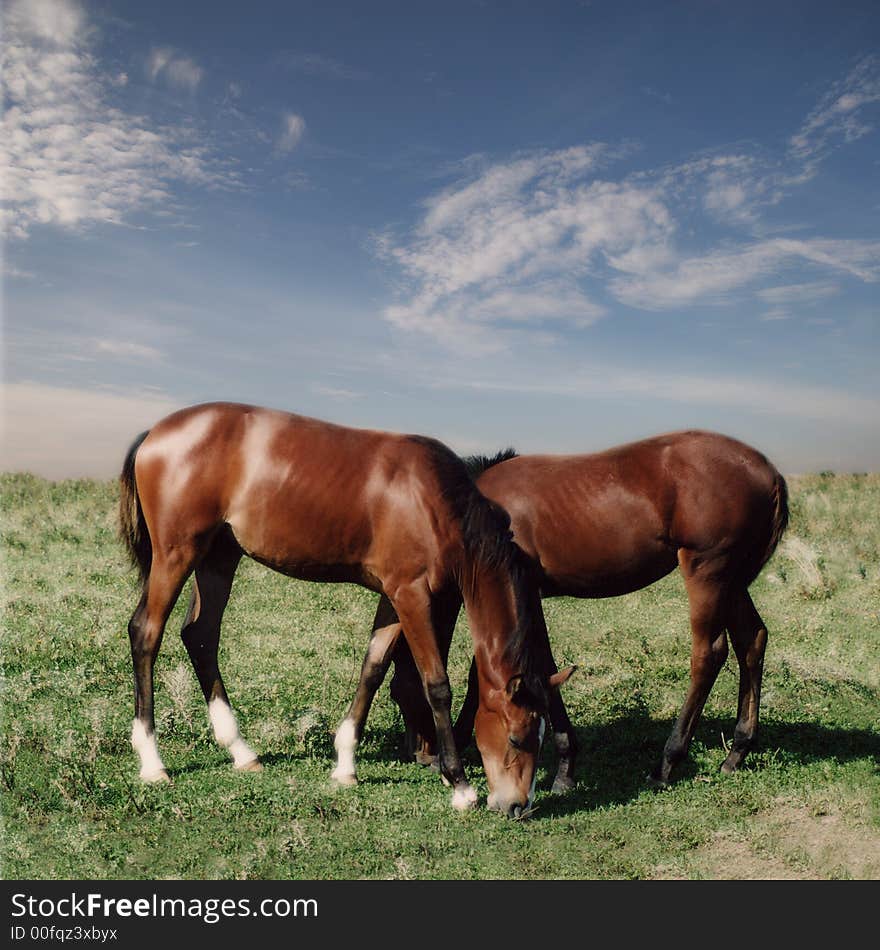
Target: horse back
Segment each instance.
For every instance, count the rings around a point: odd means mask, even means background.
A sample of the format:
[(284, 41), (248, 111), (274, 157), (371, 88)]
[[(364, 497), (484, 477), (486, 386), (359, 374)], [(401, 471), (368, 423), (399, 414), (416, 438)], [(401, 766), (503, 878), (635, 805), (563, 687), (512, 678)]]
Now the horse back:
[(144, 514), (150, 528), (172, 545), (176, 539), (205, 537), (226, 523), (245, 553), (275, 569), (303, 579), (355, 581), (379, 589), (396, 562), (401, 570), (419, 570), (436, 563), (438, 553), (455, 545), (454, 529), (439, 510), (426, 520), (425, 511), (444, 499), (425, 441), (390, 433), (348, 428), (289, 413), (230, 403), (212, 403), (181, 411), (161, 421), (150, 432), (138, 452), (135, 474)]
[(477, 482), (481, 492), (509, 511), (516, 540), (542, 567), (545, 591), (583, 596), (610, 596), (644, 587), (675, 569), (679, 548), (707, 554), (733, 546), (742, 557), (767, 548), (777, 471), (760, 453), (743, 443), (715, 433), (692, 431), (668, 434), (588, 455), (516, 457), (488, 469)]

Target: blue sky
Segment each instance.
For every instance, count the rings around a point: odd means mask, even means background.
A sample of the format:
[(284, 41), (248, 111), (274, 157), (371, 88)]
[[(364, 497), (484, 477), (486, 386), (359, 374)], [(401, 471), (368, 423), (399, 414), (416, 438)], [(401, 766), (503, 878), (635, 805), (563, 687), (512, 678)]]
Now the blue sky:
[(9, 0), (4, 25), (4, 466), (54, 476), (115, 474), (131, 436), (176, 407), (212, 399), (256, 402), (354, 425), (433, 434), (461, 451), (587, 452), (661, 431), (697, 426), (733, 434), (761, 448), (786, 471), (880, 468), (880, 395), (877, 390), (880, 257), (880, 11), (875, 3), (316, 3), (187, 4)]

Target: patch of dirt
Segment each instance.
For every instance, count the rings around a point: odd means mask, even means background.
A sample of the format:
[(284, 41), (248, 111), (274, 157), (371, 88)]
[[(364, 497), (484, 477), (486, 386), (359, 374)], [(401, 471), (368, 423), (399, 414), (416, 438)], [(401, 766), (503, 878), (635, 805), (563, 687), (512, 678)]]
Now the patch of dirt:
[(880, 834), (868, 827), (849, 824), (838, 813), (814, 814), (807, 808), (786, 804), (753, 817), (743, 831), (718, 832), (712, 840), (687, 855), (683, 868), (657, 867), (657, 878), (676, 879), (697, 877), (724, 880), (794, 880), (843, 878), (864, 879), (880, 879)]

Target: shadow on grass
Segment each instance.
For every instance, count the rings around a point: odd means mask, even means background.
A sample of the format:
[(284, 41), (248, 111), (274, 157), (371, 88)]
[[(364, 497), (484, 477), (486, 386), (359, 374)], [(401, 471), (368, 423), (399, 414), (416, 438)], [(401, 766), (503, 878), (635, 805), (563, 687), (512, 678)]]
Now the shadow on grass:
[[(554, 817), (631, 801), (649, 789), (648, 775), (657, 763), (674, 720), (661, 721), (653, 719), (643, 710), (635, 710), (609, 723), (576, 729), (579, 746), (575, 788), (562, 796), (542, 796), (538, 816)], [(765, 718), (761, 723), (758, 741), (751, 758), (746, 760), (744, 771), (759, 767), (754, 758), (762, 753), (778, 750), (783, 759), (801, 764), (823, 761), (843, 762), (872, 757), (880, 764), (880, 732), (824, 726), (818, 723), (788, 722)], [(731, 736), (734, 723), (729, 718), (702, 718), (694, 739), (710, 748), (715, 745), (721, 748), (720, 735)], [(673, 773), (673, 783), (694, 778), (700, 770), (689, 756)], [(555, 774), (556, 757), (551, 743), (542, 755), (542, 764), (550, 774), (546, 786)]]
[[(629, 711), (610, 722), (575, 729), (579, 745), (575, 788), (561, 796), (547, 795), (557, 764), (552, 742), (546, 742), (540, 761), (547, 774), (538, 790), (542, 793), (535, 819), (560, 816), (630, 802), (649, 790), (648, 775), (658, 761), (674, 720), (656, 720), (644, 709)], [(767, 718), (762, 720), (758, 744), (751, 760), (747, 760), (743, 770), (761, 767), (755, 756), (777, 750), (785, 760), (803, 765), (818, 761), (843, 762), (872, 757), (880, 764), (880, 732), (824, 726), (818, 723), (789, 722)], [(414, 778), (421, 768), (406, 758), (401, 729), (395, 725), (371, 729), (369, 725), (356, 756), (361, 763), (387, 764), (392, 761), (411, 764)], [(297, 750), (263, 752), (259, 758), (265, 767), (287, 769), (293, 773), (305, 762), (325, 764), (329, 775), (334, 759), (331, 742), (318, 753)], [(723, 717), (703, 717), (694, 739), (708, 748), (721, 748), (720, 737), (732, 735), (733, 719)], [(191, 761), (175, 771), (175, 775), (216, 769), (221, 760), (209, 757), (203, 761)], [(690, 757), (680, 764), (673, 776), (673, 783), (690, 780), (698, 774), (699, 768)], [(467, 769), (481, 768), (481, 759), (472, 743), (461, 757)], [(360, 773), (361, 785), (380, 784), (388, 779)]]

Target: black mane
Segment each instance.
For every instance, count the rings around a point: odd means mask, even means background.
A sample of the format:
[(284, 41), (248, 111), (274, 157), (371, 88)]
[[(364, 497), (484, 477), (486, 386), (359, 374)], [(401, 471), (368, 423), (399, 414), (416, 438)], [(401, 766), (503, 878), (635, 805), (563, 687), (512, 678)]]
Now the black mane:
[(476, 481), (483, 472), (492, 467), (503, 462), (517, 457), (518, 453), (511, 447), (499, 451), (496, 455), (490, 457), (483, 455), (472, 455), (461, 458), (471, 478)]
[(537, 698), (542, 697), (541, 674), (546, 672), (544, 663), (539, 660), (536, 647), (546, 641), (546, 631), (536, 629), (535, 617), (543, 618), (536, 574), (533, 563), (513, 540), (509, 515), (502, 507), (483, 496), (475, 486), (475, 478), (488, 468), (516, 456), (514, 449), (507, 449), (490, 458), (483, 456), (458, 457), (442, 443), (426, 437), (412, 436), (414, 440), (430, 448), (444, 494), (461, 526), (464, 545), (470, 559), (480, 565), (505, 571), (510, 577), (515, 593), (516, 623), (505, 648), (505, 660), (522, 676), (530, 694)]

